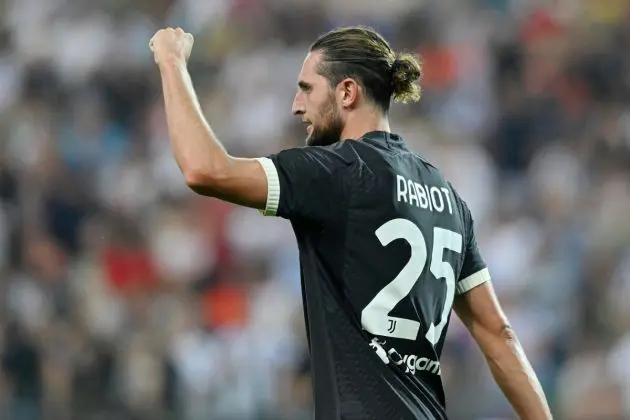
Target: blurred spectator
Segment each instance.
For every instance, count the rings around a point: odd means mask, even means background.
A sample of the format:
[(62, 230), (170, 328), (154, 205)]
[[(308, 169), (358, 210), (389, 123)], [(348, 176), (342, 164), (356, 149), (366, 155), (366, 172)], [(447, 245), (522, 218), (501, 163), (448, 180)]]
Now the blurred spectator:
[(42, 363), (42, 358), (33, 339), (28, 334), (25, 328), (12, 321), (6, 327), (4, 339), (5, 349), (2, 361), (3, 374), (6, 379), (11, 400), (9, 407), (9, 416), (16, 419), (35, 420), (42, 418), (42, 401), (43, 393), (42, 384), (43, 380)]

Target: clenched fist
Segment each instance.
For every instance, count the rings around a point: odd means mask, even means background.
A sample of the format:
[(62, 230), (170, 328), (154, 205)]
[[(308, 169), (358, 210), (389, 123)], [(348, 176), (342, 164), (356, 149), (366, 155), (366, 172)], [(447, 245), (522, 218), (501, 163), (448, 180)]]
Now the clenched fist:
[(190, 56), (194, 40), (193, 36), (189, 33), (184, 32), (181, 28), (174, 29), (168, 28), (159, 30), (151, 39), (149, 43), (149, 48), (154, 54), (154, 60), (159, 65), (163, 63), (167, 60), (171, 60), (180, 61), (186, 65)]

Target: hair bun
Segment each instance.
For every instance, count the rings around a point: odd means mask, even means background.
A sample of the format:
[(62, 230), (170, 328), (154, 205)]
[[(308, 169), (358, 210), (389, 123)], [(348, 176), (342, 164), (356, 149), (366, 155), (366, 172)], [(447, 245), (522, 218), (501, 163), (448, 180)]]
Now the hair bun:
[(393, 101), (401, 103), (415, 102), (420, 99), (421, 94), (421, 90), (418, 83), (422, 76), (422, 69), (418, 59), (412, 55), (404, 53), (398, 56), (393, 62), (391, 66), (391, 80), (393, 92)]
[(396, 58), (393, 62), (391, 66), (392, 75), (399, 71), (402, 65), (402, 61), (400, 58)]

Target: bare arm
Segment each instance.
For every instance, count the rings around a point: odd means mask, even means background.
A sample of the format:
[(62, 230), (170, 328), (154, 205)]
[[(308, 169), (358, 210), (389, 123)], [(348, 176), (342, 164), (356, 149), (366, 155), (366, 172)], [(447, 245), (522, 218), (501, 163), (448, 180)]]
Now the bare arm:
[(204, 117), (184, 61), (176, 59), (166, 59), (159, 63), (170, 139), (174, 155), (188, 186), (199, 194), (216, 197), (234, 203), (264, 210), (267, 201), (268, 187), (264, 169), (257, 160), (234, 158), (227, 154)]
[(486, 359), (495, 380), (521, 419), (528, 420), (540, 420), (552, 418), (550, 410), (541, 386), (517, 338), (499, 304), (491, 283), (487, 282), (457, 297), (454, 304), (455, 311), (475, 339)]

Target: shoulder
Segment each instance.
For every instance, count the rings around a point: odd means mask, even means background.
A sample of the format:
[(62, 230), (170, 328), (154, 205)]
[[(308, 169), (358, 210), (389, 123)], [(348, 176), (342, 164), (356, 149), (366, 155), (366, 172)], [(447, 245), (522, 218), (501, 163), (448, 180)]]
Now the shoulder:
[(345, 150), (347, 146), (340, 144), (336, 144), (329, 146), (311, 146), (286, 149), (267, 158), (259, 159), (266, 174), (269, 188), (267, 200), (269, 204), (263, 214), (276, 215), (289, 219), (295, 219), (322, 222), (336, 218), (343, 207), (339, 205), (345, 200), (349, 176), (347, 168), (352, 167), (352, 161)]
[(286, 149), (269, 157), (277, 164), (286, 164), (298, 166), (309, 166), (327, 169), (339, 169), (348, 167), (352, 165), (354, 161), (352, 149), (345, 141), (326, 146), (310, 146)]
[(461, 196), (451, 182), (447, 182), (454, 198), (455, 204), (458, 210), (459, 214), (459, 218), (461, 222), (464, 231), (464, 235), (467, 241), (473, 238), (474, 234), (474, 220), (471, 212), (465, 200)]
[(456, 203), (464, 219), (467, 220), (471, 217), (471, 214), (468, 206), (465, 200), (461, 196), (458, 191), (450, 181), (446, 181), (453, 194)]

